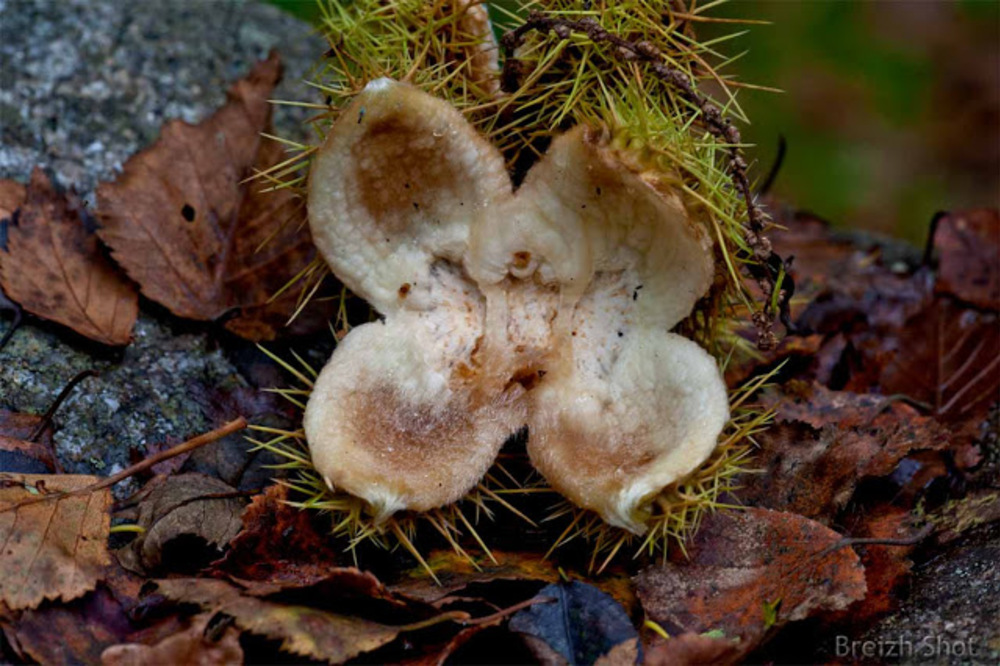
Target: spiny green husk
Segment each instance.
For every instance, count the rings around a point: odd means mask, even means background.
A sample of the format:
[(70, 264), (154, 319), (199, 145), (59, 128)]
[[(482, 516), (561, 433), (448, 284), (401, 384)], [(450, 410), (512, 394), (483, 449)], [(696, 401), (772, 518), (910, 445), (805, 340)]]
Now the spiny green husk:
[[(516, 183), (544, 150), (552, 137), (579, 123), (607, 125), (613, 132), (615, 144), (634, 153), (648, 168), (675, 175), (688, 207), (707, 223), (716, 245), (720, 279), (678, 331), (700, 343), (723, 364), (734, 354), (749, 353), (749, 344), (735, 332), (737, 318), (756, 308), (739, 268), (756, 260), (746, 240), (742, 218), (746, 207), (726, 170), (730, 146), (719, 141), (705, 127), (700, 112), (667, 83), (650, 74), (647, 64), (624, 61), (609, 43), (593, 43), (586, 35), (574, 33), (564, 39), (553, 33), (529, 33), (516, 54), (519, 63), (517, 89), (501, 94), (496, 78), (484, 77), (473, 61), (491, 36), (468, 27), (453, 3), (440, 0), (359, 0), (349, 3), (324, 2), (322, 29), (331, 45), (311, 84), (325, 96), (326, 104), (316, 104), (315, 145), (289, 144), (294, 155), (265, 175), (278, 186), (304, 190), (308, 162), (342, 108), (370, 81), (383, 76), (405, 81), (452, 104), (480, 132), (501, 149)], [(732, 417), (713, 456), (692, 475), (666, 489), (650, 505), (649, 531), (641, 538), (608, 527), (595, 515), (567, 505), (552, 518), (570, 516), (569, 525), (556, 540), (554, 548), (579, 535), (591, 540), (595, 564), (603, 566), (629, 542), (640, 540), (639, 552), (652, 552), (674, 540), (681, 544), (696, 528), (705, 512), (727, 507), (719, 498), (736, 487), (735, 476), (747, 470), (755, 433), (764, 427), (770, 416), (745, 404), (760, 382), (731, 393)], [(596, 2), (556, 0), (548, 2), (525, 2), (518, 13), (493, 5), (490, 14), (510, 28), (521, 24), (528, 9), (573, 19), (593, 17), (608, 31), (632, 41), (654, 43), (668, 64), (697, 82), (715, 85), (723, 112), (745, 121), (731, 81), (718, 72), (731, 63), (713, 49), (718, 42), (698, 43), (689, 26), (706, 17), (694, 5), (679, 13), (675, 3), (635, 0)], [(334, 533), (346, 537), (352, 549), (366, 539), (388, 548), (400, 543), (423, 561), (413, 543), (417, 524), (425, 520), (461, 554), (461, 524), (484, 546), (458, 506), (423, 515), (406, 514), (375, 527), (360, 500), (330, 491), (311, 467), (301, 431), (278, 433), (258, 445), (282, 454), (299, 477), (287, 483), (304, 495), (299, 505), (334, 514)], [(494, 490), (485, 484), (473, 492), (466, 504), (477, 516)], [(309, 388), (286, 390), (286, 396), (301, 405)], [(314, 280), (328, 269), (320, 261), (309, 272)]]

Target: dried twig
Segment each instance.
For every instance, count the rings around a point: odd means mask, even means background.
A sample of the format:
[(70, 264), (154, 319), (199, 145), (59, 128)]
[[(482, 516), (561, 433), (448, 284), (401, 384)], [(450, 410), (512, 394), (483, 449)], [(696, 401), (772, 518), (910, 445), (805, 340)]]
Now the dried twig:
[[(77, 374), (68, 382), (50, 406), (39, 423), (29, 436), (26, 441), (35, 443), (49, 425), (50, 426), (53, 418), (56, 412), (69, 396), (75, 387), (83, 380), (89, 377), (96, 377), (100, 374), (93, 369), (88, 369)], [(53, 450), (53, 455), (55, 458), (55, 453)]]
[(108, 477), (86, 487), (71, 491), (54, 493), (28, 499), (0, 508), (0, 513), (15, 510), (33, 504), (60, 499), (71, 496), (92, 493), (109, 487), (123, 480), (148, 469), (163, 461), (191, 451), (216, 441), (245, 428), (247, 424), (246, 419), (241, 416), (216, 429), (193, 438), (164, 451), (155, 454), (131, 466), (112, 476)]
[[(536, 31), (543, 34), (554, 33), (559, 39), (566, 40), (575, 32), (585, 34), (595, 44), (608, 44), (614, 47), (611, 51), (621, 60), (647, 63), (653, 75), (677, 90), (681, 97), (699, 111), (707, 130), (716, 138), (728, 145), (729, 159), (727, 170), (735, 187), (745, 201), (747, 218), (744, 239), (749, 247), (754, 261), (745, 264), (745, 269), (759, 284), (764, 294), (764, 306), (752, 316), (758, 332), (758, 346), (766, 350), (777, 344), (772, 325), (776, 315), (773, 301), (786, 321), (788, 306), (794, 287), (785, 270), (785, 263), (774, 253), (770, 242), (763, 234), (767, 218), (755, 201), (747, 174), (748, 165), (740, 153), (741, 135), (735, 126), (709, 98), (698, 92), (687, 74), (667, 64), (660, 50), (648, 41), (631, 41), (608, 31), (595, 19), (587, 17), (576, 20), (548, 15), (539, 11), (532, 11), (523, 24), (503, 35), (501, 42), (505, 57), (500, 84), (505, 92), (514, 92), (520, 86), (521, 64), (514, 55), (529, 33)], [(779, 290), (777, 299), (772, 297), (776, 286)]]

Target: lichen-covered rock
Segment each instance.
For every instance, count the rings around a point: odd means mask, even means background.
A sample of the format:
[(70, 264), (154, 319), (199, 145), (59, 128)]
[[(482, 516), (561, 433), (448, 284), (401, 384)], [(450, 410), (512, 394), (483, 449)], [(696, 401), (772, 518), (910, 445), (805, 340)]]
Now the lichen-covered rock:
[[(196, 123), (225, 102), (225, 89), (274, 47), (282, 53), (286, 69), (285, 81), (276, 96), (286, 99), (307, 98), (312, 94), (299, 83), (323, 48), (322, 41), (309, 35), (310, 27), (268, 5), (239, 1), (130, 3), (113, 0), (0, 0), (0, 176), (25, 182), (36, 164), (49, 171), (60, 186), (74, 186), (92, 207), (96, 184), (113, 178), (132, 154), (154, 141), (164, 121), (177, 118)], [(54, 325), (30, 319), (0, 353), (0, 408), (42, 414), (72, 377), (85, 369), (96, 369), (101, 376), (85, 380), (55, 416), (55, 447), (67, 472), (109, 474), (129, 464), (129, 450), (180, 441), (220, 424), (206, 397), (248, 384), (202, 327), (179, 332), (163, 314), (147, 309), (137, 323), (133, 345), (117, 352), (93, 345)], [(286, 137), (302, 133), (303, 110), (284, 106), (275, 112), (276, 127)], [(0, 314), (0, 332), (10, 324), (10, 315)]]

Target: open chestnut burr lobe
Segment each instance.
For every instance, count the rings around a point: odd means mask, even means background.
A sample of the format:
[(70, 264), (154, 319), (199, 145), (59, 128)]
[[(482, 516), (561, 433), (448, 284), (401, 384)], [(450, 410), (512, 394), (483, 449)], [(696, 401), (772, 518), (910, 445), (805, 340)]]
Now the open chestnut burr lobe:
[(452, 106), (403, 83), (381, 78), (370, 83), (337, 120), (315, 158), (309, 182), (309, 218), (315, 242), (336, 276), (383, 314), (386, 320), (356, 327), (345, 338), (319, 376), (306, 409), (304, 427), (315, 466), (330, 486), (367, 500), (379, 521), (400, 510), (424, 511), (457, 501), (480, 481), (508, 436), (527, 423), (530, 460), (556, 490), (580, 507), (596, 511), (609, 523), (637, 533), (645, 532), (643, 506), (669, 484), (693, 471), (710, 455), (729, 416), (726, 388), (714, 359), (696, 343), (667, 331), (688, 315), (712, 282), (714, 266), (710, 236), (684, 205), (668, 174), (645, 168), (627, 152), (615, 148), (606, 129), (579, 126), (558, 137), (515, 192), (501, 156)]

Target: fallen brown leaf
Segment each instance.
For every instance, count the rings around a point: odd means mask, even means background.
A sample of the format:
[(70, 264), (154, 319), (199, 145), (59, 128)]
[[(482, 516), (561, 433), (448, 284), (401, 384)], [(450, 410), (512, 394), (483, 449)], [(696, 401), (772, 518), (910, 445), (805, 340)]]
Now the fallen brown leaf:
[(22, 184), (12, 180), (2, 179), (0, 182), (0, 224), (9, 223), (9, 219), (19, 207), (23, 204), (26, 194), (26, 189)]
[(148, 296), (181, 317), (211, 321), (230, 313), (237, 313), (225, 325), (234, 332), (251, 340), (271, 340), (292, 313), (300, 290), (292, 289), (274, 303), (267, 303), (274, 294), (313, 260), (315, 253), (304, 219), (303, 201), (287, 189), (265, 192), (272, 182), (246, 179), (279, 163), (286, 157), (280, 144), (260, 136), (270, 128), (271, 109), (268, 99), (281, 76), (281, 63), (276, 51), (267, 60), (257, 63), (248, 76), (230, 87), (227, 105), (196, 126), (175, 120), (165, 125), (156, 143), (129, 159), (117, 181), (98, 186), (100, 237), (111, 248), (113, 257)]
[(55, 471), (55, 461), (49, 448), (39, 443), (26, 441), (7, 437), (0, 435), (0, 472), (28, 473), (37, 474), (49, 474)]
[[(231, 542), (225, 556), (213, 565), (213, 573), (237, 579), (254, 594), (269, 594), (288, 587), (302, 587), (318, 583), (337, 571), (343, 554), (331, 548), (329, 538), (319, 532), (313, 524), (314, 512), (305, 511), (287, 504), (288, 488), (282, 485), (273, 485), (255, 497), (243, 511), (241, 530)], [(364, 574), (367, 593), (371, 596), (381, 595), (381, 583), (369, 574)]]
[(729, 639), (690, 633), (685, 633), (666, 640), (658, 640), (645, 650), (644, 666), (723, 666), (737, 662), (742, 652), (737, 642)]
[(860, 481), (869, 477), (883, 477), (891, 474), (900, 460), (915, 451), (946, 449), (951, 443), (951, 433), (931, 417), (922, 416), (911, 406), (884, 397), (832, 391), (821, 386), (795, 382), (785, 386), (791, 393), (767, 393), (765, 404), (779, 404), (776, 416), (777, 423), (759, 436), (760, 449), (754, 464), (765, 473), (746, 475), (739, 495), (742, 501), (752, 505), (793, 512), (826, 523), (830, 523), (850, 499)]
[[(237, 491), (223, 482), (201, 474), (189, 473), (165, 478), (154, 484), (148, 495), (140, 501), (138, 524), (145, 530), (119, 554), (119, 559), (126, 568), (141, 573), (155, 570), (164, 565), (165, 550), (171, 542), (182, 537), (194, 537), (220, 550), (238, 533), (241, 525), (240, 516), (243, 506)], [(205, 563), (188, 552), (182, 568), (189, 569)]]
[(799, 515), (754, 508), (710, 516), (687, 549), (689, 558), (681, 563), (666, 563), (646, 569), (637, 576), (638, 596), (647, 615), (672, 635), (720, 630), (726, 638), (739, 638), (740, 655), (745, 655), (761, 644), (770, 630), (824, 611), (841, 610), (865, 595), (864, 573), (857, 555), (849, 548), (832, 548), (842, 539), (838, 533)]
[[(926, 405), (938, 419), (948, 422), (974, 421), (978, 425), (1000, 394), (1000, 316), (995, 312), (984, 312), (963, 306), (949, 297), (941, 296), (923, 310), (906, 320), (903, 326), (880, 335), (868, 336), (858, 344), (868, 366), (880, 369), (876, 380), (883, 394), (904, 394)], [(861, 375), (847, 384), (848, 388), (866, 388), (867, 377)]]
[[(908, 577), (913, 564), (909, 558), (917, 544), (904, 545), (871, 545), (859, 547), (861, 560), (864, 567), (867, 587), (867, 595), (839, 615), (831, 618), (832, 622), (842, 621), (854, 627), (864, 627), (870, 621), (896, 608), (899, 600), (894, 592)], [(891, 540), (905, 540), (919, 530), (913, 528), (913, 519), (909, 511), (889, 505), (881, 505), (854, 516), (849, 529), (852, 538)]]
[(223, 628), (219, 636), (212, 635), (208, 630), (214, 614), (204, 613), (192, 618), (190, 627), (183, 631), (168, 637), (153, 645), (130, 643), (116, 645), (106, 648), (101, 655), (101, 663), (107, 666), (141, 666), (147, 664), (181, 664), (195, 666), (211, 666), (243, 663), (244, 655), (239, 642), (239, 631), (231, 626)]
[(0, 472), (47, 474), (55, 471), (56, 464), (52, 451), (51, 430), (46, 429), (38, 436), (37, 441), (27, 441), (44, 419), (40, 416), (10, 412), (0, 408)]
[(83, 597), (67, 603), (55, 604), (43, 604), (40, 608), (24, 612), (4, 628), (11, 643), (17, 646), (22, 654), (41, 664), (98, 664), (104, 648), (124, 641), (133, 629), (125, 610), (113, 594), (103, 584), (99, 584), (97, 589)]
[[(389, 587), (395, 592), (429, 603), (437, 602), (471, 584), (498, 581), (534, 581), (555, 582), (560, 579), (559, 571), (553, 563), (534, 552), (492, 551), (496, 563), (485, 556), (476, 557), (474, 564), (466, 557), (449, 550), (433, 552), (425, 559), (439, 580), (434, 581), (423, 567), (416, 567), (405, 573), (400, 581)], [(532, 596), (532, 591), (525, 598)]]
[(185, 578), (156, 581), (159, 593), (174, 601), (195, 604), (208, 611), (224, 613), (233, 617), (238, 626), (252, 633), (281, 641), (282, 649), (293, 654), (335, 663), (339, 663), (387, 644), (394, 640), (403, 628), (370, 621), (362, 618), (336, 614), (304, 606), (283, 605), (243, 595), (237, 587), (218, 580)]
[[(43, 420), (42, 416), (38, 415), (13, 412), (0, 408), (0, 436), (23, 440), (31, 437)], [(38, 437), (38, 441), (47, 445), (51, 444), (52, 431), (47, 427)]]
[(0, 252), (0, 282), (8, 296), (33, 314), (62, 324), (91, 339), (109, 345), (124, 345), (129, 342), (138, 311), (137, 295), (132, 285), (122, 278), (101, 253), (96, 236), (87, 230), (81, 215), (82, 203), (73, 192), (58, 194), (41, 169), (35, 168), (16, 224), (7, 225), (7, 249)]
[(0, 600), (13, 610), (33, 608), (46, 599), (68, 601), (79, 597), (94, 588), (111, 560), (107, 550), (107, 539), (109, 534), (111, 494), (108, 489), (12, 508), (17, 503), (43, 494), (78, 490), (95, 483), (96, 477), (77, 475), (40, 475), (0, 474)]
[(937, 292), (951, 295), (981, 308), (1000, 312), (1000, 227), (1000, 211), (987, 209), (950, 213), (939, 220), (934, 238), (934, 245), (939, 253), (938, 276), (936, 287)]

